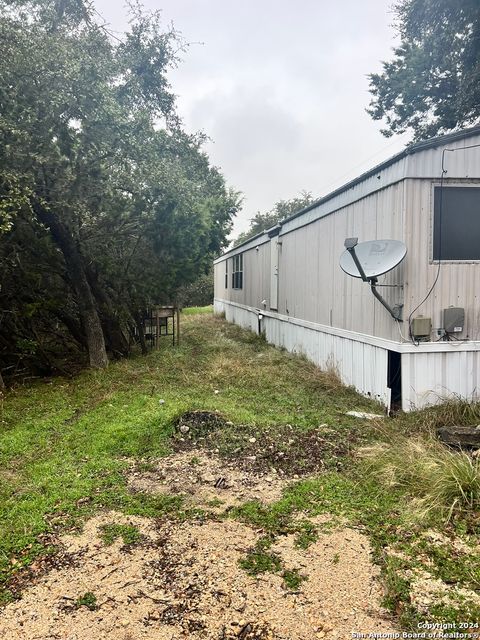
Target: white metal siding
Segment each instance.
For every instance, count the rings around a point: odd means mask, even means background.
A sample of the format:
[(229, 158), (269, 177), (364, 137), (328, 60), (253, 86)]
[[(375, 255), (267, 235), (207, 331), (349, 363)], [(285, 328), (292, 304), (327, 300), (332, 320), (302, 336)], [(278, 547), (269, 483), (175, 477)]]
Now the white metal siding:
[(460, 398), (479, 401), (480, 397), (480, 390), (478, 386), (480, 379), (480, 351), (464, 351), (456, 353), (450, 351), (442, 353), (405, 353), (401, 355), (402, 367), (402, 393), (403, 409), (407, 411), (437, 403), (443, 399), (452, 398)]
[[(424, 298), (436, 276), (438, 266), (431, 261), (432, 231), (433, 185), (440, 182), (442, 149), (459, 149), (445, 154), (446, 184), (480, 184), (480, 150), (463, 148), (480, 142), (480, 134), (471, 136), (445, 145), (417, 151), (282, 225), (279, 237), (278, 316), (267, 314), (263, 321), (268, 341), (294, 352), (300, 352), (321, 367), (333, 366), (337, 368), (344, 382), (352, 385), (361, 392), (388, 403), (388, 390), (386, 386), (388, 349), (401, 352), (403, 408), (421, 407), (453, 395), (478, 400), (477, 383), (480, 379), (480, 344), (471, 341), (480, 339), (480, 261), (465, 263), (442, 262), (439, 280), (432, 294), (414, 314), (432, 317), (433, 327), (441, 327), (443, 309), (451, 305), (465, 308), (465, 330), (459, 337), (469, 341), (454, 344), (432, 342), (415, 348), (410, 342), (402, 343), (397, 324), (373, 296), (368, 285), (343, 273), (338, 264), (345, 237), (357, 236), (359, 241), (388, 238), (405, 241), (408, 252), (406, 258), (398, 268), (380, 278), (379, 284), (396, 285), (378, 289), (391, 305), (404, 302), (404, 320)], [(216, 310), (225, 310), (228, 319), (257, 332), (259, 323), (254, 308), (270, 307), (271, 265), (270, 242), (267, 233), (215, 261), (215, 284)], [(224, 260), (239, 252), (244, 254), (244, 290), (224, 289)], [(401, 326), (404, 336), (408, 338), (408, 326), (405, 321)], [(246, 305), (247, 309), (234, 307), (235, 303)], [(305, 325), (309, 323), (321, 325), (323, 329)]]
[[(389, 391), (386, 385), (387, 379), (387, 365), (388, 351), (373, 345), (290, 323), (282, 319), (265, 315), (262, 320), (262, 329), (268, 342), (291, 352), (305, 355), (312, 362), (323, 369), (332, 369), (336, 371), (344, 384), (352, 386), (363, 395), (374, 398), (387, 407)], [(226, 320), (258, 333), (258, 316), (255, 311), (239, 307), (220, 300), (215, 300), (215, 313), (225, 313)]]
[[(399, 340), (398, 327), (386, 310), (373, 296), (368, 285), (345, 274), (339, 267), (339, 258), (344, 249), (344, 239), (356, 235), (360, 240), (392, 238), (404, 241), (404, 184), (400, 182), (301, 228), (289, 233), (280, 235), (281, 251), (279, 274), (279, 313), (310, 321), (395, 340)], [(398, 285), (398, 287), (380, 288), (381, 293), (392, 305), (403, 302), (403, 264), (379, 279), (379, 284)]]
[(243, 252), (243, 285), (242, 289), (232, 289), (232, 258), (228, 256), (229, 266), (229, 280), (227, 290), (224, 285), (225, 260), (215, 262), (214, 267), (214, 283), (215, 297), (257, 308), (261, 306), (262, 299), (269, 299), (270, 293), (270, 247), (269, 243), (265, 243), (258, 246), (258, 249), (253, 248)]
[(279, 257), (279, 250), (280, 246), (277, 241), (277, 237), (273, 237), (270, 242), (270, 296), (269, 305), (270, 309), (277, 310), (278, 308), (278, 293)]
[[(432, 254), (433, 180), (409, 180), (407, 191), (406, 241), (409, 252), (405, 265), (405, 319), (424, 298), (435, 280), (438, 269), (438, 263), (432, 263)], [(473, 262), (442, 262), (438, 281), (431, 295), (415, 312), (414, 316), (421, 315), (432, 318), (432, 328), (440, 328), (442, 324), (442, 310), (449, 306), (465, 307), (465, 321), (464, 332), (456, 336), (463, 339), (476, 340), (480, 338), (480, 261)], [(454, 178), (454, 184), (477, 184), (480, 189), (480, 179), (461, 182)], [(432, 341), (437, 338), (433, 332)], [(452, 183), (449, 178), (446, 184)]]

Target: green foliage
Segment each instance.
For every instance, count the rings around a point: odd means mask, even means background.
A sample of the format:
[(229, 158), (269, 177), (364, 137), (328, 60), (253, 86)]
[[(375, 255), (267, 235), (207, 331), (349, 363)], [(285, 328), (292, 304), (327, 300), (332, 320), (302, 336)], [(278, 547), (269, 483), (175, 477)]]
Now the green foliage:
[(301, 584), (308, 578), (300, 573), (298, 569), (285, 569), (280, 556), (269, 550), (273, 542), (273, 537), (267, 536), (258, 540), (254, 548), (245, 557), (239, 560), (239, 566), (247, 572), (249, 576), (256, 577), (263, 573), (280, 573), (284, 584), (284, 588), (291, 591), (298, 591)]
[(406, 437), (399, 435), (392, 437), (388, 444), (378, 444), (363, 450), (362, 455), (369, 461), (369, 473), (378, 478), (389, 487), (399, 487), (406, 491), (409, 497), (414, 499), (409, 508), (420, 517), (429, 518), (442, 518), (449, 520), (456, 512), (468, 512), (475, 513), (480, 507), (480, 459), (476, 459), (464, 452), (458, 452), (447, 448), (432, 438), (424, 437)]
[[(83, 0), (0, 1), (0, 57), (10, 63), (0, 68), (0, 144), (0, 204), (2, 320), (0, 331), (0, 368), (43, 375), (65, 371), (74, 359), (83, 366), (87, 355), (94, 366), (106, 365), (105, 348), (113, 358), (129, 353), (135, 324), (149, 305), (174, 300), (180, 287), (192, 282), (211, 265), (212, 257), (225, 245), (232, 218), (239, 206), (239, 195), (227, 188), (220, 172), (211, 165), (203, 150), (203, 135), (186, 135), (175, 112), (174, 96), (167, 77), (183, 44), (176, 31), (163, 29), (158, 13), (146, 14), (133, 5), (129, 31), (117, 39), (105, 29), (90, 3)], [(36, 342), (36, 350), (16, 348), (26, 341)]]
[(311, 204), (314, 200), (310, 192), (302, 191), (300, 195), (289, 200), (281, 200), (276, 203), (273, 208), (265, 213), (257, 212), (250, 222), (250, 226), (248, 230), (240, 234), (234, 242), (234, 246), (241, 244), (250, 238), (274, 226), (281, 221)]
[(209, 306), (197, 307), (187, 307), (182, 310), (182, 312), (185, 316), (203, 314), (210, 314), (210, 316), (213, 312), (213, 305), (207, 305)]
[(203, 274), (191, 283), (181, 288), (178, 293), (177, 299), (182, 307), (204, 307), (213, 303), (214, 295), (214, 280), (213, 271), (211, 268), (207, 274)]
[(126, 525), (113, 523), (111, 524), (103, 525), (101, 528), (101, 537), (105, 545), (112, 545), (118, 538), (122, 538), (124, 545), (129, 546), (133, 545), (139, 542), (141, 538), (141, 535), (137, 527), (133, 525)]
[(281, 560), (278, 555), (260, 550), (255, 550), (247, 554), (246, 558), (239, 559), (239, 566), (246, 571), (250, 575), (255, 577), (265, 572), (275, 573), (281, 570), (282, 565)]
[(447, 584), (454, 584), (461, 583), (464, 587), (475, 590), (480, 590), (480, 556), (473, 548), (471, 554), (464, 551), (454, 550), (450, 546), (439, 544), (432, 544), (423, 539), (416, 546), (418, 553), (426, 554), (429, 563), (433, 570), (434, 575)]
[(82, 596), (78, 598), (75, 602), (75, 607), (78, 608), (84, 606), (91, 611), (97, 610), (97, 599), (94, 593), (88, 592)]
[(307, 576), (300, 574), (297, 568), (289, 570), (284, 570), (282, 574), (283, 579), (285, 588), (291, 591), (298, 591), (302, 583), (303, 582), (308, 579)]
[(318, 539), (318, 526), (313, 525), (310, 521), (306, 520), (303, 522), (299, 522), (297, 526), (297, 534), (295, 540), (295, 545), (302, 549), (307, 549), (311, 544), (315, 543)]
[(480, 6), (477, 0), (402, 0), (394, 7), (401, 43), (394, 51), (393, 61), (383, 63), (383, 73), (370, 75), (370, 91), (373, 96), (368, 112), (376, 120), (385, 119), (386, 127), (382, 132), (386, 136), (412, 129), (416, 139), (428, 138), (442, 132), (477, 123), (480, 117)]

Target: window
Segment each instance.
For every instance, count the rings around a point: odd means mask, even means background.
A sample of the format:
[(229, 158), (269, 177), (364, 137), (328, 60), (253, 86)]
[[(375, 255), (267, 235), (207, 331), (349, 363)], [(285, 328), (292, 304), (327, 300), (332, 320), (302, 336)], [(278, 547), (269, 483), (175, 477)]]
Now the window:
[(434, 189), (433, 260), (444, 260), (459, 261), (480, 260), (480, 187), (436, 187)]
[(228, 257), (225, 261), (225, 289), (228, 289)]
[(243, 254), (238, 254), (233, 257), (232, 285), (233, 289), (243, 289)]

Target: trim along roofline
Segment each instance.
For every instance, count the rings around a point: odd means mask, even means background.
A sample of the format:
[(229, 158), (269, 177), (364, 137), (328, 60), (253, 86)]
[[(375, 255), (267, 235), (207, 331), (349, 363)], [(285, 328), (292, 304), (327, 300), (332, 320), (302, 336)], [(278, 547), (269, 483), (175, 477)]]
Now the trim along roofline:
[(255, 235), (250, 238), (226, 251), (215, 260), (214, 263), (240, 249), (245, 250), (251, 242), (254, 246), (260, 244), (259, 240), (265, 235), (268, 242), (271, 233), (275, 230), (274, 235), (276, 235), (276, 230), (286, 223), (291, 221), (326, 203), (336, 197), (345, 192), (378, 173), (403, 159), (418, 152), (460, 140), (469, 137), (480, 134), (480, 125), (463, 130), (439, 136), (426, 140), (407, 145), (405, 149), (388, 159), (379, 164), (338, 188), (284, 219), (274, 226)]
[(415, 143), (407, 145), (405, 149), (388, 159), (377, 165), (335, 190), (313, 202), (313, 203), (284, 219), (279, 224), (281, 225), (298, 217), (344, 192), (392, 165), (404, 158), (417, 152), (422, 151), (448, 143), (457, 141), (470, 136), (480, 134), (480, 125), (449, 134), (439, 136)]

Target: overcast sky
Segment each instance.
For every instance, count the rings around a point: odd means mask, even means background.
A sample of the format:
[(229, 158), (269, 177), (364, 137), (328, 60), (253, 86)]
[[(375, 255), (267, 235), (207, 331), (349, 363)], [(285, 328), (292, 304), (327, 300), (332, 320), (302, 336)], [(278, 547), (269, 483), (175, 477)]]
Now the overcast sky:
[[(237, 216), (233, 237), (248, 227), (248, 221), (256, 212), (269, 210), (277, 200), (293, 198), (305, 189), (320, 197), (400, 150), (410, 140), (408, 135), (385, 138), (380, 133), (381, 124), (373, 121), (365, 111), (370, 99), (367, 74), (381, 70), (381, 61), (390, 59), (396, 42), (390, 0), (296, 0), (143, 0), (146, 8), (162, 10), (165, 26), (172, 24), (191, 45), (183, 56), (183, 61), (170, 75), (171, 84), (178, 97), (178, 110), (188, 131), (203, 131), (212, 139), (206, 148), (213, 164), (219, 167), (230, 185), (244, 194), (243, 211)], [(95, 6), (116, 31), (127, 29), (127, 12), (117, 0), (95, 0)]]

